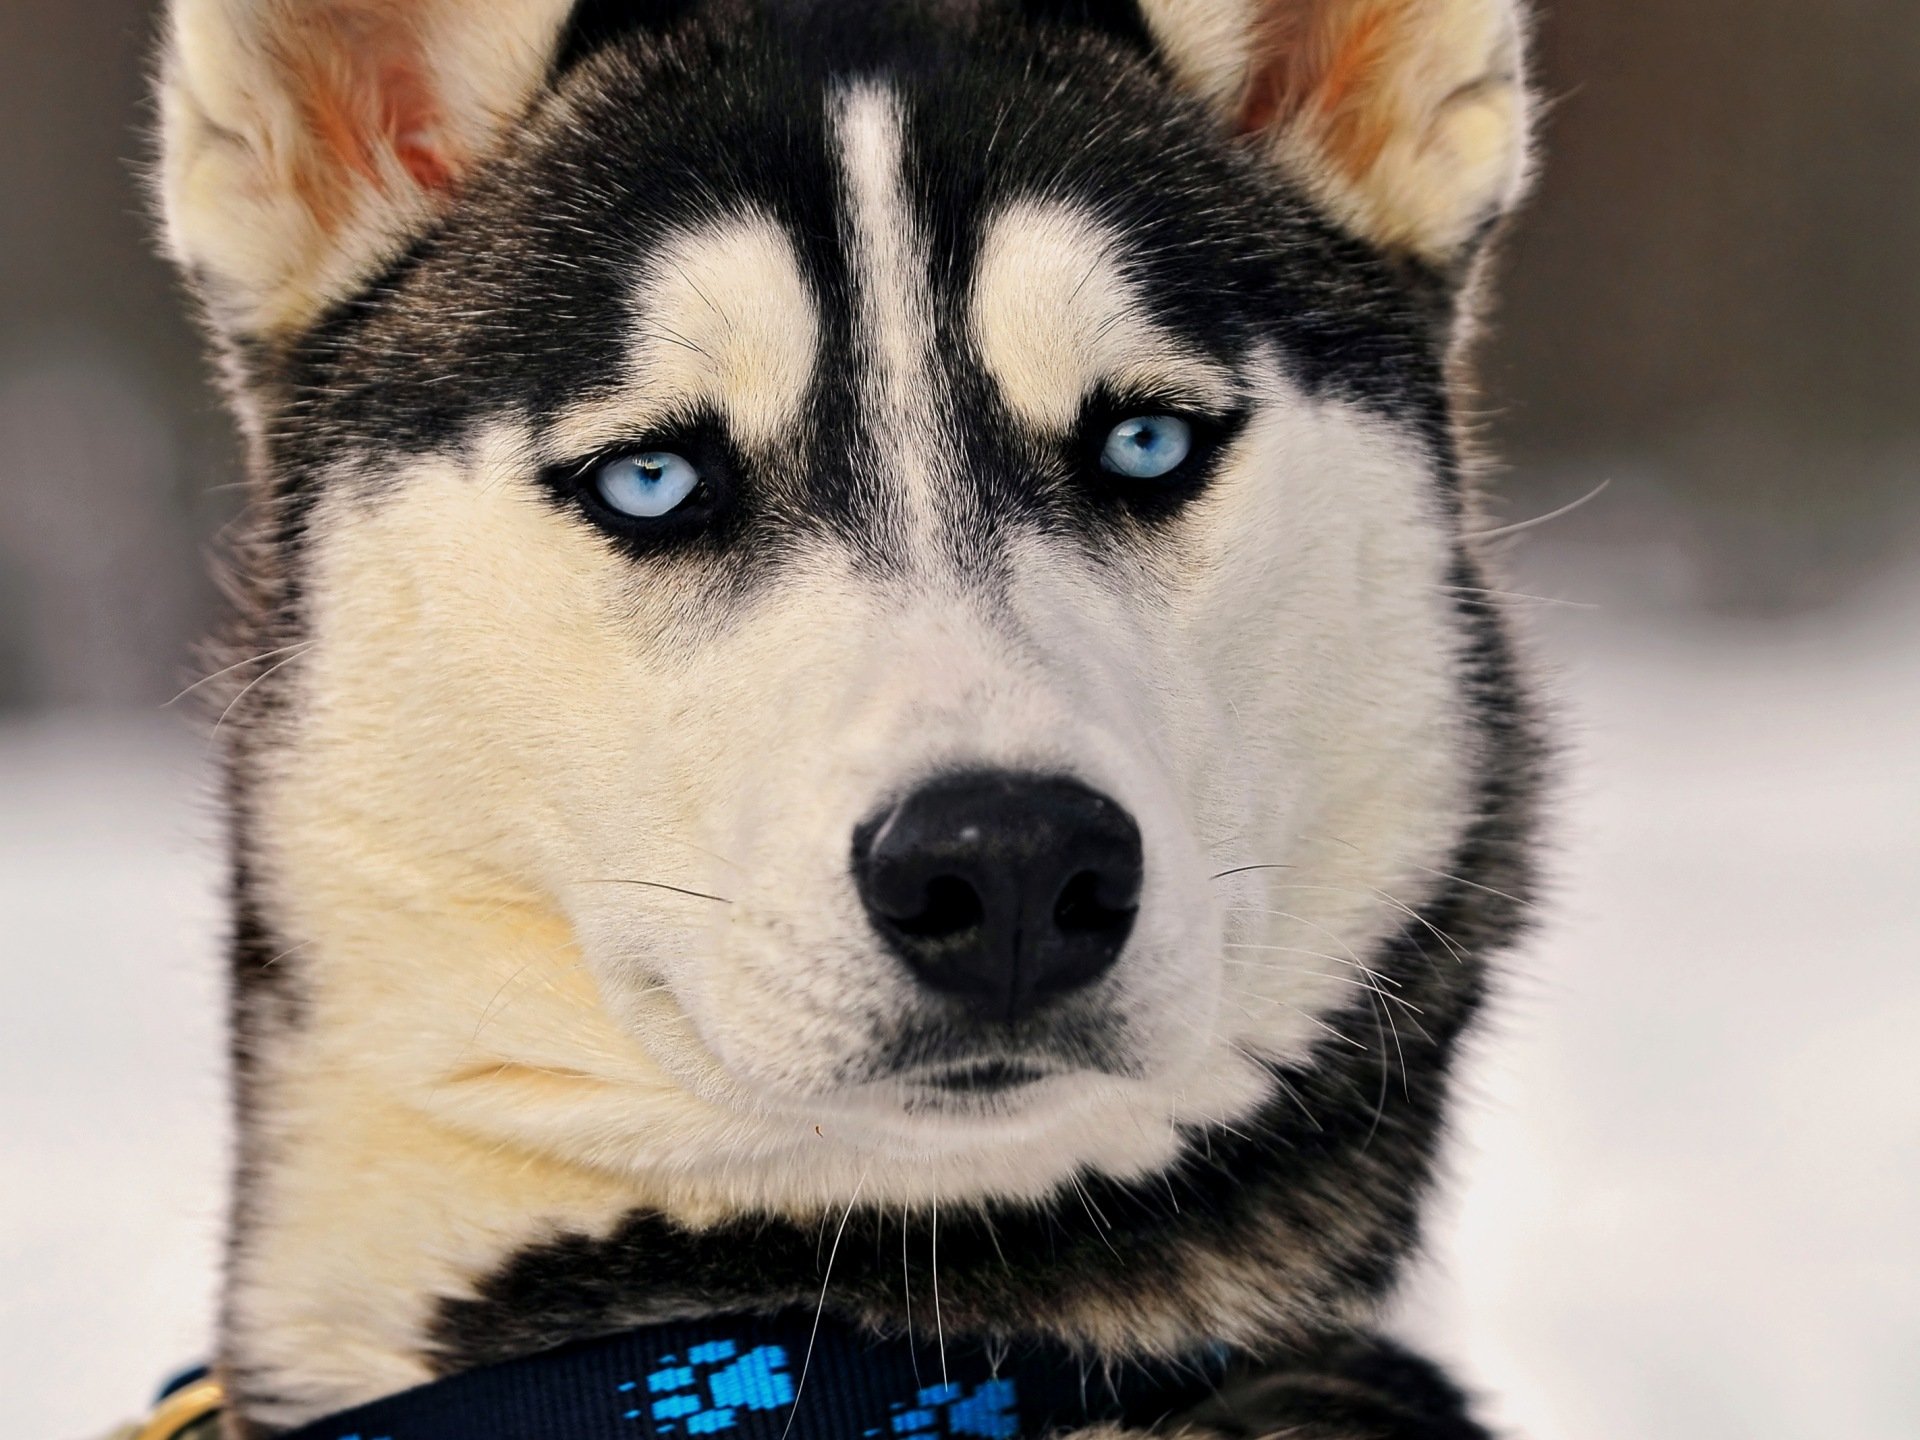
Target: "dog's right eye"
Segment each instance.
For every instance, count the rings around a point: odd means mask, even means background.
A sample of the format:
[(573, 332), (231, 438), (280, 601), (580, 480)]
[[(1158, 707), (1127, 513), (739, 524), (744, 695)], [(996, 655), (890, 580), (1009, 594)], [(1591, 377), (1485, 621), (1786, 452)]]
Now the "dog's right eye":
[(622, 516), (637, 519), (655, 519), (669, 514), (682, 506), (700, 488), (701, 473), (688, 458), (672, 452), (656, 451), (618, 456), (600, 463), (589, 478), (593, 493), (606, 507)]

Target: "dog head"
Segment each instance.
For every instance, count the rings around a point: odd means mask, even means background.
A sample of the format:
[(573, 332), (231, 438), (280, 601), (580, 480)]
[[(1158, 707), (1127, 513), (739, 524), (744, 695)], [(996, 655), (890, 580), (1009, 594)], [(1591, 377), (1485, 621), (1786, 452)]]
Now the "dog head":
[(1084, 1167), (1127, 1176), (1166, 1163), (1184, 1124), (1243, 1114), (1374, 995), (1367, 959), (1444, 869), (1476, 807), (1471, 637), (1455, 598), (1462, 509), (1445, 376), (1457, 302), (1481, 238), (1522, 184), (1527, 118), (1513, 0), (1176, 0), (881, 7), (516, 0), (182, 0), (172, 13), (163, 191), (171, 246), (204, 295), (257, 456), (239, 681), (229, 700), (249, 906), (273, 941), (281, 1000), (242, 1008), (268, 1069), (355, 1076), (453, 1124), (589, 1164), (786, 1208), (835, 1198), (1041, 1196)]

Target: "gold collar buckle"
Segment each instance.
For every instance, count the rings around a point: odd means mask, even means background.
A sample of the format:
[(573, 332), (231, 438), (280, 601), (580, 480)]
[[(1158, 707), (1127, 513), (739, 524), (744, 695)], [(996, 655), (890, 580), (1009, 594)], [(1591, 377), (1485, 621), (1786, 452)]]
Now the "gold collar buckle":
[(211, 1427), (201, 1428), (218, 1415), (225, 1403), (224, 1389), (218, 1380), (204, 1378), (190, 1383), (163, 1399), (143, 1424), (133, 1431), (131, 1440), (201, 1440), (202, 1435), (211, 1437)]

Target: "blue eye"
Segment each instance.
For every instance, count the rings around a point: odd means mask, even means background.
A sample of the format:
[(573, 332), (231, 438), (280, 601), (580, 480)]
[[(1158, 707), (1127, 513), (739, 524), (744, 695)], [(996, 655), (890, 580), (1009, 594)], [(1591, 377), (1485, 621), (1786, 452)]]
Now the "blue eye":
[(1180, 418), (1164, 415), (1131, 417), (1113, 428), (1107, 437), (1100, 456), (1100, 464), (1107, 470), (1134, 479), (1156, 479), (1168, 475), (1182, 464), (1192, 451), (1193, 437), (1191, 426)]
[(597, 495), (609, 508), (629, 517), (648, 519), (664, 516), (681, 506), (700, 484), (700, 472), (683, 456), (669, 452), (650, 452), (619, 457), (599, 465), (592, 482)]

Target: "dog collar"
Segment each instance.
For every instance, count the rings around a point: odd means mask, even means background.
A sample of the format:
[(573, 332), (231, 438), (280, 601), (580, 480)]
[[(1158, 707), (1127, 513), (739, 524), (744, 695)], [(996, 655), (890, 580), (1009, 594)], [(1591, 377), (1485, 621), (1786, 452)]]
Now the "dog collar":
[(1207, 1397), (1219, 1381), (1222, 1364), (1217, 1354), (1175, 1363), (1097, 1365), (1056, 1344), (989, 1348), (977, 1342), (879, 1339), (831, 1317), (791, 1314), (659, 1324), (452, 1376), (303, 1426), (281, 1440), (702, 1440), (1035, 1440), (1058, 1429), (1102, 1422), (1131, 1423), (1144, 1428)]

